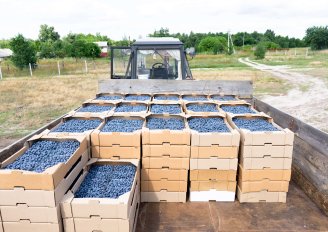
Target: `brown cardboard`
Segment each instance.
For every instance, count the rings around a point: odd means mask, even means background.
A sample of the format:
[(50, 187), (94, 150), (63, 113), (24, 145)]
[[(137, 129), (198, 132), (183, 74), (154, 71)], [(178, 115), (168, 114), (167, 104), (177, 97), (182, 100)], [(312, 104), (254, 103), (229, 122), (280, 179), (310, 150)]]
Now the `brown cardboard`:
[(0, 232), (4, 232), (3, 229), (3, 225), (1, 221), (0, 223)]
[(124, 147), (117, 145), (113, 145), (115, 146), (106, 147), (92, 146), (91, 149), (91, 156), (92, 158), (109, 159), (115, 160), (126, 159), (140, 159), (141, 157), (141, 147)]
[(162, 180), (158, 180), (154, 181), (153, 180), (149, 181), (143, 180), (141, 182), (141, 191), (144, 192), (159, 192), (163, 190), (165, 190), (171, 192), (187, 192), (187, 181), (171, 181), (163, 179)]
[(291, 169), (292, 161), (292, 159), (288, 158), (273, 158), (269, 157), (257, 158), (245, 158), (241, 157), (239, 161), (242, 168), (245, 169)]
[(273, 181), (266, 179), (265, 180), (255, 181), (239, 181), (238, 179), (238, 185), (241, 191), (241, 192), (245, 193), (250, 192), (258, 192), (262, 191), (275, 192), (288, 192), (289, 182), (287, 181)]
[(240, 135), (238, 131), (230, 126), (227, 120), (224, 115), (220, 114), (216, 115), (208, 116), (203, 116), (197, 115), (189, 116), (188, 119), (193, 118), (222, 118), (227, 126), (229, 130), (229, 132), (217, 132), (201, 133), (197, 131), (193, 130), (191, 130), (191, 146), (202, 146), (209, 147), (215, 145), (215, 146), (226, 147), (239, 147), (240, 139)]
[[(161, 93), (159, 94), (154, 94), (153, 97), (152, 102), (158, 104), (173, 104), (180, 103), (182, 102), (181, 97), (179, 94), (169, 93)], [(178, 97), (178, 100), (177, 101), (173, 100), (160, 100), (154, 99), (158, 96), (174, 96)]]
[(164, 143), (161, 145), (143, 145), (142, 148), (142, 156), (145, 157), (156, 157), (169, 156), (175, 158), (189, 158), (190, 156), (190, 146), (188, 145), (172, 145), (168, 143)]
[(210, 201), (225, 202), (234, 202), (235, 200), (235, 191), (221, 191), (213, 189), (209, 190), (203, 191), (189, 191), (189, 201), (192, 202), (206, 202)]
[[(140, 93), (127, 93), (126, 92), (125, 97), (123, 101), (124, 102), (140, 102), (147, 103), (147, 104), (151, 102), (152, 100), (152, 94)], [(142, 95), (146, 95), (149, 96), (149, 100), (143, 101), (141, 101), (137, 100), (139, 101), (127, 100), (125, 98), (129, 95), (140, 95), (138, 96)]]
[[(2, 162), (0, 172), (0, 189), (13, 189), (16, 187), (22, 187), (27, 190), (54, 190), (59, 184), (62, 180), (71, 170), (73, 166), (82, 156), (82, 155), (88, 151), (88, 144), (85, 136), (68, 136), (64, 138), (59, 137), (42, 135), (40, 139), (38, 136), (34, 137), (27, 141), (22, 149), (17, 152), (4, 161)], [(60, 163), (45, 170), (44, 172), (40, 173), (33, 172), (21, 170), (15, 170), (3, 169), (8, 165), (12, 163), (19, 157), (35, 142), (41, 140), (64, 141), (69, 139), (74, 140), (80, 141), (80, 146), (65, 163)]]
[[(99, 103), (103, 103), (101, 102), (107, 103), (105, 102), (114, 103), (119, 103), (124, 100), (125, 94), (121, 93), (97, 93), (96, 96), (96, 98), (90, 100), (90, 102)], [(121, 96), (122, 98), (123, 99), (113, 100), (97, 100), (98, 97), (105, 96), (113, 96), (113, 95), (117, 96)]]
[(228, 170), (237, 170), (238, 160), (237, 158), (231, 159), (224, 159), (213, 157), (206, 159), (195, 159), (191, 158), (190, 161), (190, 170), (194, 170), (201, 169), (201, 170), (206, 169)]
[[(91, 159), (88, 164), (83, 173), (75, 184), (72, 188), (63, 198), (61, 204), (61, 210), (63, 218), (88, 218), (91, 216), (98, 216), (102, 218), (121, 218), (125, 219), (129, 218), (130, 214), (133, 209), (134, 202), (138, 201), (139, 193), (140, 168), (139, 164), (139, 160), (124, 160), (116, 161), (101, 159)], [(95, 164), (104, 164), (109, 163), (114, 164), (133, 163), (137, 168), (135, 178), (130, 191), (122, 195), (118, 199), (104, 198), (75, 198), (74, 194), (79, 188), (84, 179), (88, 172), (90, 165)]]
[(208, 95), (206, 94), (201, 94), (194, 93), (190, 94), (183, 94), (181, 95), (181, 99), (184, 103), (188, 103), (189, 102), (194, 103), (195, 101), (190, 101), (182, 99), (187, 96), (204, 96), (206, 99), (206, 101), (197, 101), (195, 102), (211, 102), (211, 100), (210, 100)]
[(132, 132), (102, 132), (101, 130), (105, 125), (108, 120), (115, 118), (119, 118), (144, 120), (144, 117), (138, 116), (132, 116), (127, 115), (123, 116), (112, 116), (105, 118), (105, 122), (103, 122), (96, 130), (95, 129), (91, 135), (91, 142), (92, 146), (103, 146), (103, 147), (116, 145), (123, 146), (131, 146), (135, 147), (137, 146), (141, 146), (141, 131), (143, 130), (139, 130)]
[(233, 170), (220, 170), (210, 169), (208, 170), (190, 170), (190, 181), (206, 181), (210, 180), (227, 181), (236, 181), (236, 179), (237, 171)]
[(190, 131), (186, 122), (185, 117), (177, 115), (151, 115), (146, 117), (146, 121), (149, 117), (170, 118), (179, 118), (184, 120), (185, 122), (185, 129), (181, 130), (149, 130), (147, 127), (143, 128), (142, 135), (142, 144), (145, 145), (161, 145), (164, 143), (169, 143), (175, 145), (190, 145)]
[(165, 168), (163, 169), (141, 169), (141, 181), (145, 181), (149, 180), (153, 181), (160, 180), (177, 181), (187, 181), (188, 179), (188, 170), (180, 169), (169, 169)]
[(1, 209), (3, 221), (8, 222), (17, 222), (21, 220), (28, 220), (32, 223), (60, 223), (61, 221), (60, 207), (59, 206), (53, 207), (30, 207), (26, 204), (18, 204), (15, 206), (0, 206), (0, 211)]
[(293, 148), (293, 146), (289, 145), (281, 145), (283, 146), (269, 144), (265, 144), (261, 146), (252, 146), (248, 145), (244, 146), (242, 143), (240, 147), (240, 155), (246, 158), (260, 158), (270, 156), (268, 157), (277, 158), (292, 158)]
[(162, 191), (158, 192), (141, 192), (141, 202), (182, 202), (182, 203), (186, 202), (186, 192), (175, 192)]
[(212, 189), (214, 189), (220, 191), (235, 191), (236, 189), (236, 181), (222, 181), (212, 180), (210, 181), (191, 181), (190, 184), (190, 190), (193, 191), (206, 191)]
[(190, 157), (193, 158), (198, 158), (204, 159), (212, 157), (225, 158), (227, 159), (232, 158), (238, 158), (238, 151), (239, 147), (238, 146), (232, 147), (224, 147), (216, 145), (211, 145), (213, 146), (191, 146), (190, 148), (191, 152)]
[(167, 156), (163, 156), (161, 157), (143, 157), (142, 160), (142, 169), (160, 169), (164, 168), (175, 169), (184, 169), (188, 170), (189, 168), (189, 158), (174, 158)]
[(255, 181), (267, 179), (274, 181), (290, 181), (291, 177), (291, 169), (283, 170), (264, 169), (260, 170), (251, 170), (243, 169), (241, 165), (239, 165), (239, 173), (238, 175), (240, 179), (240, 181)]
[(227, 112), (222, 109), (222, 106), (243, 106), (247, 107), (252, 110), (253, 110), (255, 114), (260, 113), (252, 107), (252, 105), (244, 101), (245, 102), (230, 102), (220, 103), (219, 106), (220, 111), (227, 113), (225, 114), (236, 115), (245, 115), (243, 114), (234, 114), (230, 112)]
[[(141, 102), (137, 102), (131, 101), (133, 102), (124, 102), (118, 103), (116, 107), (113, 115), (118, 116), (122, 115), (125, 116), (123, 115), (132, 116), (139, 116), (137, 115), (143, 116), (147, 114), (150, 109), (147, 103)], [(134, 105), (134, 106), (138, 105), (142, 105), (146, 107), (146, 110), (138, 112), (117, 112), (116, 109), (120, 106), (122, 105)]]
[(58, 185), (55, 190), (50, 191), (48, 190), (26, 190), (21, 187), (10, 190), (6, 190), (0, 189), (0, 206), (15, 206), (18, 204), (26, 204), (31, 207), (56, 207), (79, 174), (88, 161), (89, 157), (86, 151), (82, 156), (81, 160), (75, 167)]
[[(220, 112), (218, 104), (217, 104), (213, 102), (188, 102), (183, 105), (184, 112), (188, 115), (202, 115), (206, 116), (215, 115), (219, 114)], [(214, 105), (217, 111), (215, 112), (206, 112), (200, 111), (202, 112), (197, 111), (193, 111), (188, 109), (188, 106), (193, 105), (203, 105), (206, 104)]]
[(48, 223), (31, 223), (30, 221), (26, 220), (20, 220), (22, 221), (14, 222), (3, 222), (3, 227), (5, 232), (61, 232), (63, 231), (62, 224)]
[[(262, 145), (266, 144), (279, 145), (288, 145), (292, 146), (293, 145), (294, 137), (294, 133), (292, 132), (288, 129), (283, 129), (273, 122), (272, 118), (271, 118), (263, 113), (259, 113), (261, 114), (251, 115), (234, 115), (236, 116), (227, 115), (228, 120), (231, 126), (239, 131), (239, 132), (241, 136), (241, 143), (244, 145)], [(234, 124), (233, 119), (236, 118), (262, 118), (267, 120), (271, 123), (277, 128), (280, 130), (278, 131), (257, 131), (253, 132), (245, 129), (240, 129)]]
[[(238, 95), (232, 95), (216, 94), (211, 94), (210, 96), (209, 94), (209, 99), (214, 102), (219, 104), (230, 103), (234, 104), (235, 103), (245, 103), (245, 101), (244, 100), (240, 100), (237, 96)], [(222, 96), (220, 97), (226, 96), (230, 96), (236, 98), (236, 100), (228, 101), (223, 101), (212, 99), (214, 98), (211, 98), (215, 96)]]
[(245, 203), (245, 202), (249, 203), (260, 202), (275, 202), (286, 203), (287, 192), (268, 192), (267, 191), (255, 192), (245, 193), (241, 192), (241, 191), (237, 185), (237, 197), (240, 203)]

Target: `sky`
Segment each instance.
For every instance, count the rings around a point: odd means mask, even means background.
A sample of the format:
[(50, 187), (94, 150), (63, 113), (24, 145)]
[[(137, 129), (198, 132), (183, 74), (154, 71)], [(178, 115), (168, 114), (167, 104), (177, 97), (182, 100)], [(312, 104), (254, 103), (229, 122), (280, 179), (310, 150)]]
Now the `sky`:
[(9, 39), (20, 33), (31, 39), (37, 39), (40, 25), (47, 24), (54, 27), (61, 37), (69, 33), (100, 33), (108, 36), (112, 39), (117, 40), (127, 37), (134, 39), (145, 37), (156, 29), (169, 28), (171, 33), (207, 32), (228, 32), (234, 33), (243, 31), (250, 32), (256, 31), (263, 32), (267, 29), (272, 29), (277, 35), (287, 35), (291, 37), (303, 38), (308, 27), (328, 25), (328, 0), (273, 0), (230, 0), (226, 1), (214, 0), (141, 0), (137, 1), (129, 0), (56, 0), (51, 1), (39, 0), (0, 0), (0, 39)]

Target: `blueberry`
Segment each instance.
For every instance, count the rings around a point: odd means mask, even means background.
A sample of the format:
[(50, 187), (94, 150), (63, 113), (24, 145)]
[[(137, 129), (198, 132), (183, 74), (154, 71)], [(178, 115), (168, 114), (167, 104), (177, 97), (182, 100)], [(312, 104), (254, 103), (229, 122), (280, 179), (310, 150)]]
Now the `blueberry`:
[(215, 95), (211, 96), (212, 101), (213, 100), (222, 101), (233, 101), (238, 100), (233, 96), (226, 96)]
[(172, 117), (170, 118), (163, 118), (151, 117), (147, 119), (147, 121), (146, 126), (151, 130), (161, 129), (176, 130), (183, 130), (185, 127), (184, 120), (177, 118)]
[(229, 130), (225, 122), (222, 118), (200, 117), (192, 117), (188, 119), (188, 124), (190, 128), (190, 129), (195, 130), (201, 133), (212, 132), (229, 132)]
[(250, 108), (251, 107), (240, 105), (234, 105), (228, 106), (223, 105), (223, 106), (219, 107), (226, 112), (232, 113), (235, 114), (251, 114), (258, 113)]
[(131, 132), (142, 129), (143, 124), (143, 120), (138, 119), (134, 119), (116, 118), (112, 118), (108, 120), (105, 125), (101, 130), (103, 132)]
[(79, 109), (78, 112), (102, 112), (109, 111), (114, 108), (112, 107), (114, 106), (107, 105), (103, 105), (91, 104), (86, 106), (85, 106)]
[(233, 118), (233, 122), (235, 123), (237, 127), (243, 129), (247, 129), (251, 131), (278, 131), (278, 128), (274, 127), (271, 123), (264, 119), (260, 118), (249, 119), (243, 118)]
[(154, 98), (154, 100), (170, 101), (177, 101), (179, 100), (179, 96), (175, 95), (155, 95)]
[(115, 110), (115, 112), (140, 112), (145, 111), (147, 110), (147, 106), (143, 104), (127, 104), (123, 103), (123, 104), (118, 105)]
[(216, 105), (214, 104), (188, 104), (187, 106), (187, 110), (193, 111), (196, 112), (219, 112)]
[(184, 99), (182, 100), (189, 101), (208, 101), (207, 97), (206, 96), (198, 95), (192, 96), (194, 95), (186, 95), (182, 97)]
[(148, 95), (142, 95), (132, 94), (128, 94), (127, 96), (126, 94), (125, 100), (130, 101), (146, 101), (150, 100), (150, 96)]
[(163, 113), (172, 114), (178, 114), (182, 113), (181, 108), (181, 106), (177, 104), (155, 104), (151, 105), (151, 110), (150, 108), (151, 113), (158, 114), (165, 114)]
[(98, 97), (97, 96), (96, 100), (119, 100), (123, 99), (123, 96), (119, 95), (103, 95)]
[(52, 130), (52, 132), (61, 132), (78, 133), (82, 133), (86, 131), (95, 129), (96, 128), (100, 125), (101, 121), (102, 120), (94, 119), (68, 119), (70, 120), (66, 121), (56, 129)]

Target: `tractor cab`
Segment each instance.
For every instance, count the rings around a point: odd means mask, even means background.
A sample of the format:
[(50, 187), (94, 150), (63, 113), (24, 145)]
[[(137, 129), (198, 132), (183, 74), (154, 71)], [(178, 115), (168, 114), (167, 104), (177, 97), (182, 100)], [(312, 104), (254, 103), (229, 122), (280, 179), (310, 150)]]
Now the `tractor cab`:
[[(168, 37), (163, 38), (151, 38), (141, 39), (134, 42), (131, 47), (111, 47), (111, 79), (171, 79), (175, 80), (192, 79), (192, 75), (186, 55), (187, 53), (184, 49), (183, 43), (179, 39)], [(188, 53), (192, 58), (194, 55), (194, 49), (188, 49)]]

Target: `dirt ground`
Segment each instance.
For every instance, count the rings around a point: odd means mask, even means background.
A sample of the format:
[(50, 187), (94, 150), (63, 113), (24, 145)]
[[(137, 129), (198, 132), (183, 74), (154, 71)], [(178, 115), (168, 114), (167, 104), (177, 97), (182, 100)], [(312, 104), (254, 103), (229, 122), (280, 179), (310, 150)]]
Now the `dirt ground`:
[(278, 96), (261, 96), (260, 99), (269, 104), (321, 130), (328, 132), (328, 125), (327, 121), (328, 115), (328, 94), (326, 82), (321, 78), (309, 75), (307, 75), (290, 70), (288, 66), (273, 66), (261, 64), (251, 61), (247, 58), (240, 58), (239, 61), (256, 69), (267, 72), (288, 82), (292, 87), (287, 94), (283, 94)]

